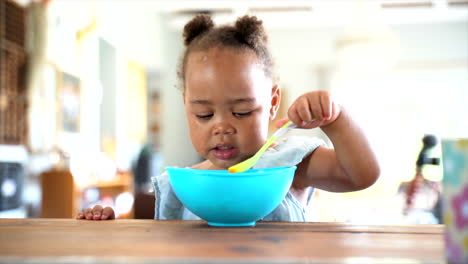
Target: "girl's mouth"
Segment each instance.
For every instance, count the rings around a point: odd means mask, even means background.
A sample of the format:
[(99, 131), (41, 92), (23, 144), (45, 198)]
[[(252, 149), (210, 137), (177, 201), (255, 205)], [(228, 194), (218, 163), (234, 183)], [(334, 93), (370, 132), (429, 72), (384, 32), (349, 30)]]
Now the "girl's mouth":
[(221, 160), (228, 160), (232, 158), (236, 155), (237, 151), (237, 149), (232, 146), (224, 144), (219, 144), (214, 148), (212, 149), (213, 153), (213, 155), (217, 158)]

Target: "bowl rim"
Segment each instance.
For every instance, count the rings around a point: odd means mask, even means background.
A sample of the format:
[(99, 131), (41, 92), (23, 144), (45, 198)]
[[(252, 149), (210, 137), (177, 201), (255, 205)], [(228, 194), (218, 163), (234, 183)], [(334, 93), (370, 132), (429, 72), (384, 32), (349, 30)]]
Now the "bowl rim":
[(190, 171), (191, 174), (211, 176), (235, 177), (252, 176), (258, 176), (267, 174), (271, 174), (271, 172), (284, 172), (295, 171), (297, 168), (297, 166), (287, 166), (273, 167), (254, 169), (250, 169), (246, 171), (242, 172), (235, 173), (231, 173), (227, 170), (207, 170), (199, 169), (185, 168), (172, 166), (165, 167), (165, 171)]

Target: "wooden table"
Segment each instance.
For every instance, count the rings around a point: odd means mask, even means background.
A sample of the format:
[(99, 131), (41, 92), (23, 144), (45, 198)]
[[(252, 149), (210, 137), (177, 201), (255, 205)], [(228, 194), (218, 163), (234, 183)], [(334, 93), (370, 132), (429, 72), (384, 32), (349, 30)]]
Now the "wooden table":
[(0, 219), (0, 263), (169, 263), (360, 263), (406, 263), (444, 263), (443, 225), (400, 226), (366, 225), (358, 225), (338, 223), (306, 223), (258, 222), (255, 227), (229, 228), (210, 227), (203, 221), (114, 220), (108, 221), (92, 221), (69, 219)]

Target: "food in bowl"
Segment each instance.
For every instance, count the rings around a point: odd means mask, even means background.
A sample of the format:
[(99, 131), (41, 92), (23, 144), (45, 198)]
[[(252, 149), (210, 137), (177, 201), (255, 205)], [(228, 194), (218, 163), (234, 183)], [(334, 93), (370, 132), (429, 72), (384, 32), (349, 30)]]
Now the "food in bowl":
[(166, 167), (169, 176), (169, 180), (174, 191), (180, 201), (194, 214), (207, 221), (209, 225), (216, 226), (253, 226), (258, 221), (273, 211), (281, 202), (285, 197), (292, 183), (296, 166), (280, 167), (258, 169), (252, 169), (239, 173), (229, 173), (228, 170), (205, 170), (184, 168)]

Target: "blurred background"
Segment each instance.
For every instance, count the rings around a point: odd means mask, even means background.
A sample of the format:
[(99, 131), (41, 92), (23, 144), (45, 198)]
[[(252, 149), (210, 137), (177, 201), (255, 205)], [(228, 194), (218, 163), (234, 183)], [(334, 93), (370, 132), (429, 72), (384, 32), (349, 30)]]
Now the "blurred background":
[[(382, 175), (376, 184), (363, 191), (348, 193), (330, 193), (317, 190), (308, 212), (314, 221), (334, 221), (387, 224), (412, 223), (426, 224), (441, 223), (438, 204), (442, 174), (440, 138), (468, 137), (468, 1), (457, 0), (291, 1), (183, 1), (121, 0), (117, 1), (51, 0), (0, 0), (0, 217), (74, 217), (79, 210), (97, 204), (112, 206), (120, 218), (153, 218), (154, 202), (149, 176), (161, 173), (165, 166), (188, 166), (202, 160), (192, 148), (188, 134), (176, 71), (183, 48), (181, 35), (184, 24), (198, 13), (210, 14), (217, 24), (231, 23), (239, 16), (246, 14), (256, 15), (264, 21), (284, 95), (279, 117), (284, 117), (288, 106), (302, 93), (315, 90), (329, 90), (353, 115), (365, 131), (381, 163)], [(320, 130), (298, 132), (320, 137), (332, 144)]]

